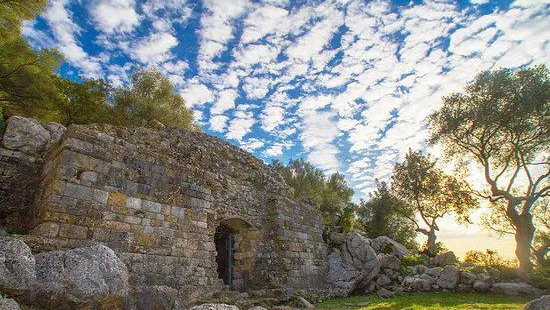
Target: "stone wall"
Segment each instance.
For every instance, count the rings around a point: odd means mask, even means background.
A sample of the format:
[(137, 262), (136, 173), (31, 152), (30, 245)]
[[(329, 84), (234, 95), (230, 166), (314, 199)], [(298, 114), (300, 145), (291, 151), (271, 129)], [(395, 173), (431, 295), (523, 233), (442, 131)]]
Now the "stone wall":
[(287, 199), (289, 189), (278, 175), (274, 174), (265, 164), (248, 153), (221, 140), (205, 134), (174, 129), (121, 128), (104, 125), (73, 126), (68, 128), (58, 144), (52, 148), (42, 168), (36, 202), (30, 216), (33, 228), (27, 240), (34, 251), (73, 248), (100, 242), (115, 250), (127, 266), (130, 274), (130, 283), (134, 286), (166, 286), (178, 289), (187, 297), (215, 292), (222, 287), (223, 281), (218, 278), (214, 234), (218, 225), (223, 224), (231, 228), (235, 234), (236, 248), (234, 269), (236, 289), (249, 291), (263, 289), (325, 289), (323, 277), (326, 272), (326, 248), (322, 238), (322, 218), (319, 212), (306, 203)]

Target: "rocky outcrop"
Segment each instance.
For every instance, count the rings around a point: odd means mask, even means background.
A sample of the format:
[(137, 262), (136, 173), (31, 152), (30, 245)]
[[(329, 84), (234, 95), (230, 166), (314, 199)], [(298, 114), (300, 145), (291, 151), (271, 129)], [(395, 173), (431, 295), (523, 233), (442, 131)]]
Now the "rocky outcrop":
[(520, 282), (514, 282), (512, 283), (496, 283), (492, 285), (491, 292), (495, 294), (514, 296), (520, 296), (537, 297), (542, 295), (544, 291), (526, 283)]
[(74, 304), (84, 304), (93, 301), (97, 301), (114, 296), (123, 297), (128, 291), (128, 275), (127, 268), (111, 249), (103, 245), (97, 245), (84, 248), (79, 248), (66, 251), (55, 251), (36, 255), (36, 268), (37, 282), (35, 293), (39, 300), (49, 299), (47, 304), (54, 305), (59, 303)]
[(537, 299), (530, 301), (524, 305), (523, 310), (550, 310), (550, 295), (545, 295)]
[(368, 283), (376, 277), (380, 270), (380, 263), (375, 251), (370, 245), (370, 240), (356, 233), (351, 233), (346, 236), (345, 243), (340, 244), (342, 251), (335, 251), (329, 255), (329, 272), (327, 281), (331, 286), (336, 295), (346, 296), (355, 291), (366, 287)]
[(6, 293), (18, 295), (23, 293), (31, 288), (34, 283), (36, 278), (35, 271), (35, 259), (30, 249), (23, 241), (13, 238), (7, 237), (0, 239), (0, 291)]

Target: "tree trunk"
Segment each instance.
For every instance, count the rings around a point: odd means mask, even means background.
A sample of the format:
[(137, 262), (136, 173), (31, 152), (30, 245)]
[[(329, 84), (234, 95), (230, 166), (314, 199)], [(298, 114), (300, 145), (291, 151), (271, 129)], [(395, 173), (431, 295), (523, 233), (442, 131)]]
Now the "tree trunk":
[(432, 228), (427, 236), (428, 237), (427, 242), (427, 248), (431, 255), (433, 256), (437, 255), (436, 241), (436, 237), (435, 230)]
[(515, 235), (516, 245), (516, 249), (515, 253), (519, 263), (519, 276), (523, 279), (529, 279), (532, 273), (533, 269), (533, 264), (531, 260), (531, 245), (534, 237), (535, 229), (534, 225), (532, 221), (532, 216), (529, 214), (523, 214), (518, 217), (518, 221), (516, 224), (517, 229)]

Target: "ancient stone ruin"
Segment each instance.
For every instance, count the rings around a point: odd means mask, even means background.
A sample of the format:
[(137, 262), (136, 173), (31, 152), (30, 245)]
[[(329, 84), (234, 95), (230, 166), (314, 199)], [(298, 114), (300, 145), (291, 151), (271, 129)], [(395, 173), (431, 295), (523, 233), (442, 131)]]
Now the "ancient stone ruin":
[[(499, 277), (482, 270), (458, 269), (454, 255), (445, 254), (425, 264), (401, 269), (401, 260), (411, 252), (400, 244), (384, 236), (371, 240), (357, 233), (332, 234), (323, 240), (323, 221), (320, 212), (309, 203), (290, 199), (290, 187), (265, 164), (250, 154), (217, 138), (202, 133), (176, 129), (123, 128), (106, 125), (72, 125), (67, 128), (55, 123), (42, 125), (32, 119), (12, 117), (0, 144), (0, 233), (0, 292), (39, 309), (187, 309), (194, 305), (210, 301), (223, 301), (245, 307), (274, 304), (294, 298), (305, 307), (312, 306), (303, 297), (311, 301), (321, 298), (373, 293), (385, 299), (400, 291), (458, 290), (493, 291), (534, 296), (542, 292), (526, 284), (496, 283)], [(13, 305), (13, 300), (0, 297), (0, 306)], [(201, 306), (192, 309), (238, 309), (233, 306), (214, 308)]]

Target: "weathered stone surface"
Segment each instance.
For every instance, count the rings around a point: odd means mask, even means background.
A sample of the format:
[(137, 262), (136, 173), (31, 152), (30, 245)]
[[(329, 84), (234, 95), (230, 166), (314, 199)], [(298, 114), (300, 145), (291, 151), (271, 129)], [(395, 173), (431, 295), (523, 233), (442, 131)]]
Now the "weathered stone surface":
[(381, 268), (387, 268), (395, 270), (398, 270), (401, 264), (401, 263), (400, 259), (396, 256), (391, 254), (378, 254), (378, 257), (380, 262)]
[(131, 308), (140, 309), (174, 309), (178, 304), (178, 290), (170, 287), (164, 286), (139, 286), (132, 291), (132, 296), (131, 300), (133, 304)]
[(544, 293), (542, 290), (535, 287), (526, 283), (520, 282), (514, 282), (512, 283), (496, 283), (492, 285), (491, 292), (495, 294), (507, 295), (512, 296), (540, 296)]
[(5, 298), (0, 297), (0, 310), (20, 310), (19, 304), (13, 299)]
[(477, 292), (486, 292), (490, 289), (491, 285), (490, 283), (480, 280), (475, 280), (472, 286), (473, 289)]
[(47, 145), (51, 138), (50, 133), (43, 127), (36, 120), (17, 116), (13, 116), (8, 119), (8, 124), (3, 139), (3, 144), (5, 148), (33, 155), (38, 155)]
[(53, 122), (49, 122), (51, 123), (48, 123), (43, 126), (50, 134), (51, 139), (50, 144), (54, 144), (58, 143), (61, 137), (66, 130), (66, 127), (58, 123)]
[(312, 304), (307, 300), (304, 298), (300, 296), (298, 296), (298, 301), (300, 305), (302, 308), (311, 309), (315, 308), (313, 304)]
[(523, 309), (526, 310), (550, 310), (550, 295), (545, 295), (541, 297), (528, 302), (524, 305)]
[(368, 239), (356, 233), (348, 234), (346, 242), (343, 248), (342, 254), (336, 251), (329, 255), (329, 272), (327, 281), (338, 294), (347, 295), (356, 290), (364, 288), (368, 283), (377, 276), (380, 270), (380, 263), (373, 249), (370, 247)]
[(386, 236), (380, 236), (374, 239), (373, 239), (371, 243), (373, 248), (377, 253), (392, 254), (396, 255), (399, 259), (406, 255), (410, 254), (410, 251), (406, 247), (394, 240)]
[(448, 265), (450, 266), (445, 266), (441, 274), (437, 279), (437, 285), (442, 288), (453, 289), (456, 287), (459, 281), (459, 272), (457, 267), (456, 266)]
[(430, 281), (426, 278), (421, 277), (421, 276), (416, 275), (414, 276), (408, 276), (404, 278), (402, 285), (406, 288), (415, 291), (430, 291), (431, 287), (431, 285)]
[(260, 306), (256, 306), (248, 309), (249, 310), (269, 310), (265, 308)]
[(196, 306), (190, 308), (189, 310), (238, 310), (240, 309), (233, 305), (221, 304), (204, 304)]
[(13, 294), (20, 294), (31, 288), (35, 280), (35, 259), (29, 247), (21, 240), (9, 237), (0, 238), (0, 291)]
[(457, 260), (455, 253), (451, 251), (447, 251), (447, 252), (442, 253), (431, 259), (430, 262), (431, 264), (436, 266), (443, 267), (448, 265), (452, 265), (458, 262), (458, 258)]
[(57, 304), (79, 304), (102, 299), (113, 296), (125, 296), (128, 291), (128, 277), (127, 268), (112, 250), (102, 245), (97, 245), (84, 248), (79, 248), (66, 251), (56, 251), (38, 254), (36, 258), (36, 267), (37, 281), (36, 292), (38, 302), (42, 301), (49, 306)]
[(438, 278), (441, 274), (441, 272), (442, 272), (440, 267), (433, 267), (428, 269), (423, 273), (425, 273), (429, 275), (434, 278)]
[(381, 298), (390, 298), (394, 296), (394, 292), (392, 292), (384, 288), (380, 288), (377, 292), (376, 294)]
[(389, 277), (384, 274), (379, 274), (376, 282), (381, 286), (385, 286), (391, 283), (391, 281)]
[(460, 283), (467, 285), (472, 285), (476, 279), (476, 275), (470, 272), (461, 272), (460, 275)]

